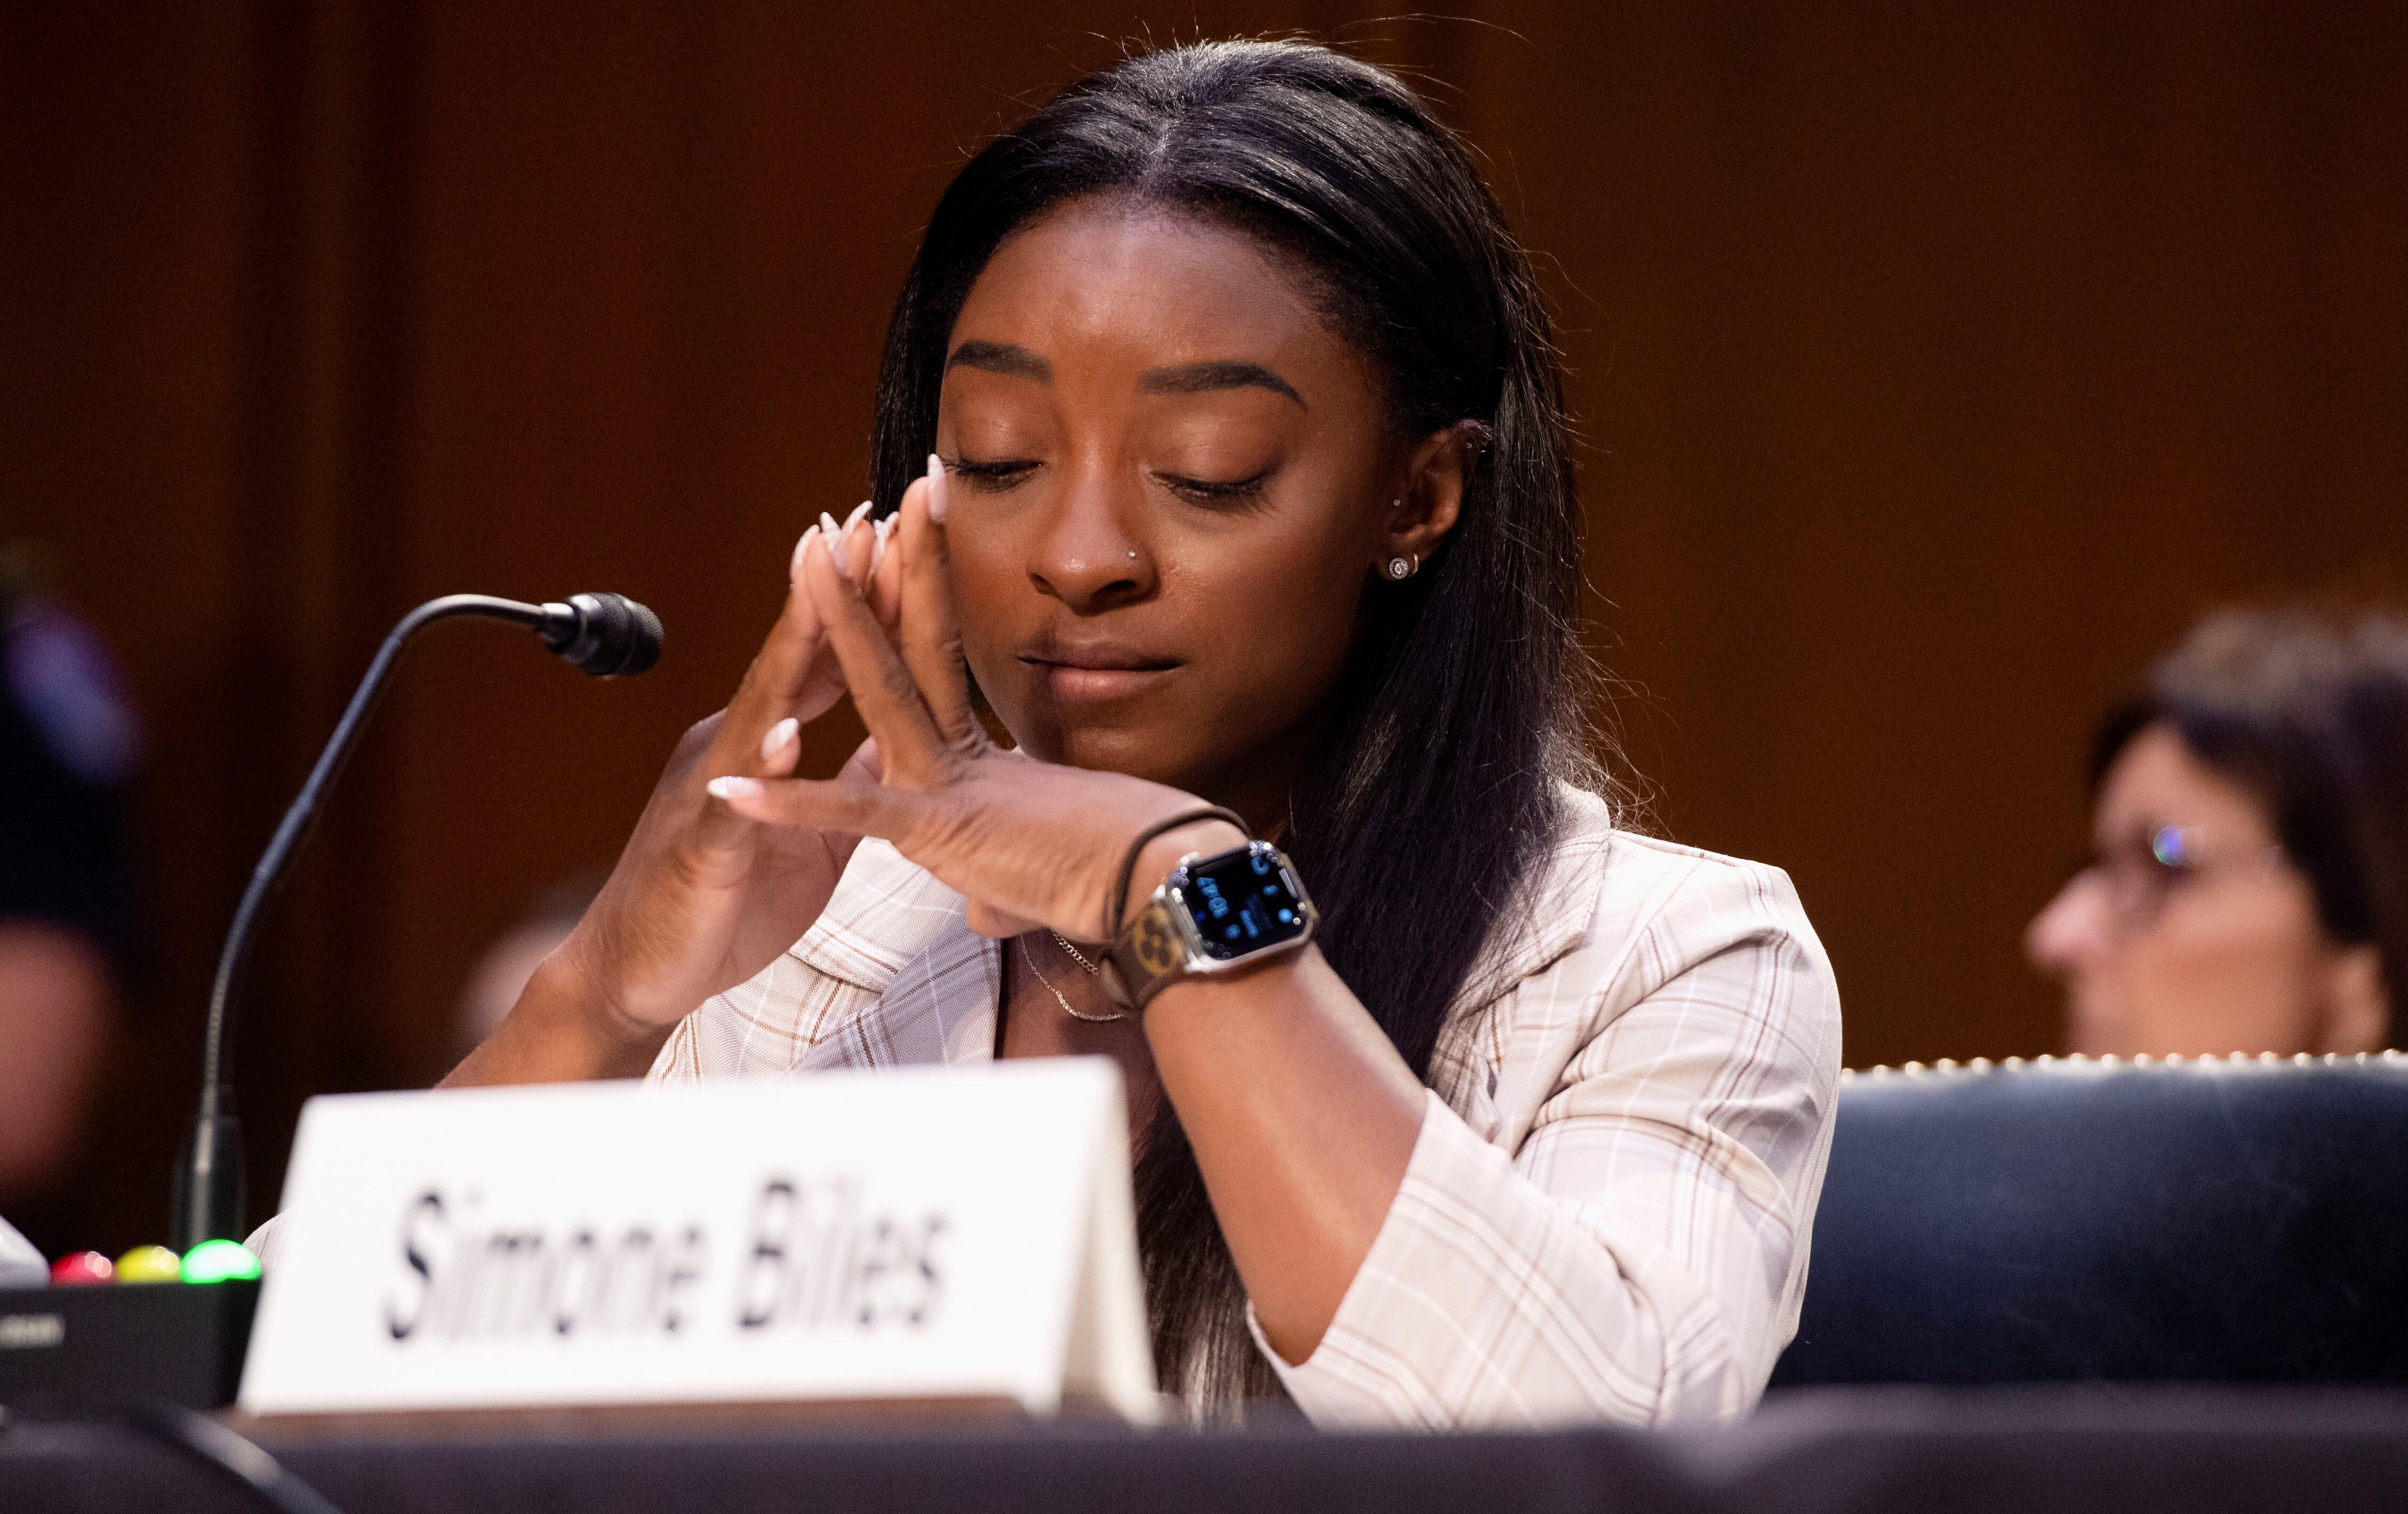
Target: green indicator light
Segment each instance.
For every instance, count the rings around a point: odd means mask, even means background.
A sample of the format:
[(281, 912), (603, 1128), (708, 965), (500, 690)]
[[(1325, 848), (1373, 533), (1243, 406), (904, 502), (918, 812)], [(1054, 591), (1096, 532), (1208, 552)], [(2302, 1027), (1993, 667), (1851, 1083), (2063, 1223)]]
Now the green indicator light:
[(262, 1273), (257, 1259), (241, 1244), (228, 1239), (214, 1239), (200, 1243), (182, 1258), (181, 1277), (185, 1283), (203, 1284), (258, 1278)]

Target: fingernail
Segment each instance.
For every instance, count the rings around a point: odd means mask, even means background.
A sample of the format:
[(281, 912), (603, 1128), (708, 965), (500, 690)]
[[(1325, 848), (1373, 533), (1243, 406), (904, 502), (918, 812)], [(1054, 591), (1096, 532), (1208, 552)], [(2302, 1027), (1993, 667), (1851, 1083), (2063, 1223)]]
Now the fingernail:
[(765, 759), (771, 758), (798, 736), (798, 720), (788, 716), (772, 726), (763, 739), (761, 751)]
[(833, 540), (841, 534), (841, 529), (838, 524), (830, 513), (824, 512), (821, 517), (821, 526), (831, 539), (831, 547), (833, 547)]
[(732, 800), (757, 796), (762, 790), (762, 786), (757, 780), (745, 776), (729, 775), (713, 778), (707, 786), (708, 793), (722, 800)]
[(796, 572), (799, 571), (808, 545), (820, 529), (819, 526), (812, 526), (804, 532), (798, 540), (790, 561), (790, 577)]
[[(846, 561), (849, 566), (852, 555), (851, 541), (857, 526), (864, 526), (867, 513), (871, 508), (871, 501), (864, 500), (846, 518), (842, 524), (842, 540), (846, 546)], [(869, 568), (865, 570), (863, 582), (867, 582), (867, 574), (875, 569), (874, 527), (873, 526), (873, 544)]]
[(929, 454), (927, 475), (929, 483), (927, 504), (927, 516), (933, 522), (941, 524), (944, 520), (947, 505), (946, 495), (947, 476), (939, 454), (933, 453)]

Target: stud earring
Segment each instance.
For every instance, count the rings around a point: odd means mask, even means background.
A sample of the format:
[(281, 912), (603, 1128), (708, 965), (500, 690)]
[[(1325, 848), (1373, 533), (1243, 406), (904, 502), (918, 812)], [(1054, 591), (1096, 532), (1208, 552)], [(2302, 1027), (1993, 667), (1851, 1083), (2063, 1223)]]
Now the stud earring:
[(1416, 555), (1409, 558), (1403, 555), (1392, 557), (1386, 565), (1386, 574), (1391, 580), (1402, 582), (1417, 570), (1418, 558)]

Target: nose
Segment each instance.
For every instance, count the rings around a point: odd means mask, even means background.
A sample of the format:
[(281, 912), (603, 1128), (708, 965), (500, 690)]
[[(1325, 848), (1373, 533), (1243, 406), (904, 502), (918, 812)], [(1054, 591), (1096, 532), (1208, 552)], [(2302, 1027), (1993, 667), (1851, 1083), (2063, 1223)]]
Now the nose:
[(1130, 528), (1143, 519), (1144, 502), (1138, 488), (1098, 470), (1082, 470), (1058, 499), (1033, 541), (1026, 573), (1038, 591), (1057, 599), (1078, 615), (1099, 613), (1149, 598), (1157, 586), (1154, 560), (1141, 530)]
[(2106, 890), (2092, 873), (2085, 872), (2069, 881), (2028, 926), (2023, 942), (2028, 959), (2045, 976), (2067, 982), (2105, 953), (2113, 939), (2110, 902)]

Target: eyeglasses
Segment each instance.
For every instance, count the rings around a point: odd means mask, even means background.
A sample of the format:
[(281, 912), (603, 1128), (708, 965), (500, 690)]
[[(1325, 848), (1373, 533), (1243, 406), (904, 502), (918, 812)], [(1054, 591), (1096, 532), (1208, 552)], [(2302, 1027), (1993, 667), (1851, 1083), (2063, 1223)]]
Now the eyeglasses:
[(2279, 844), (2252, 849), (2220, 850), (2201, 844), (2198, 828), (2159, 826), (2097, 851), (2075, 874), (2076, 881), (2087, 879), (2103, 886), (2115, 920), (2124, 930), (2137, 933), (2159, 919), (2173, 893), (2210, 875), (2282, 868), (2287, 861)]

